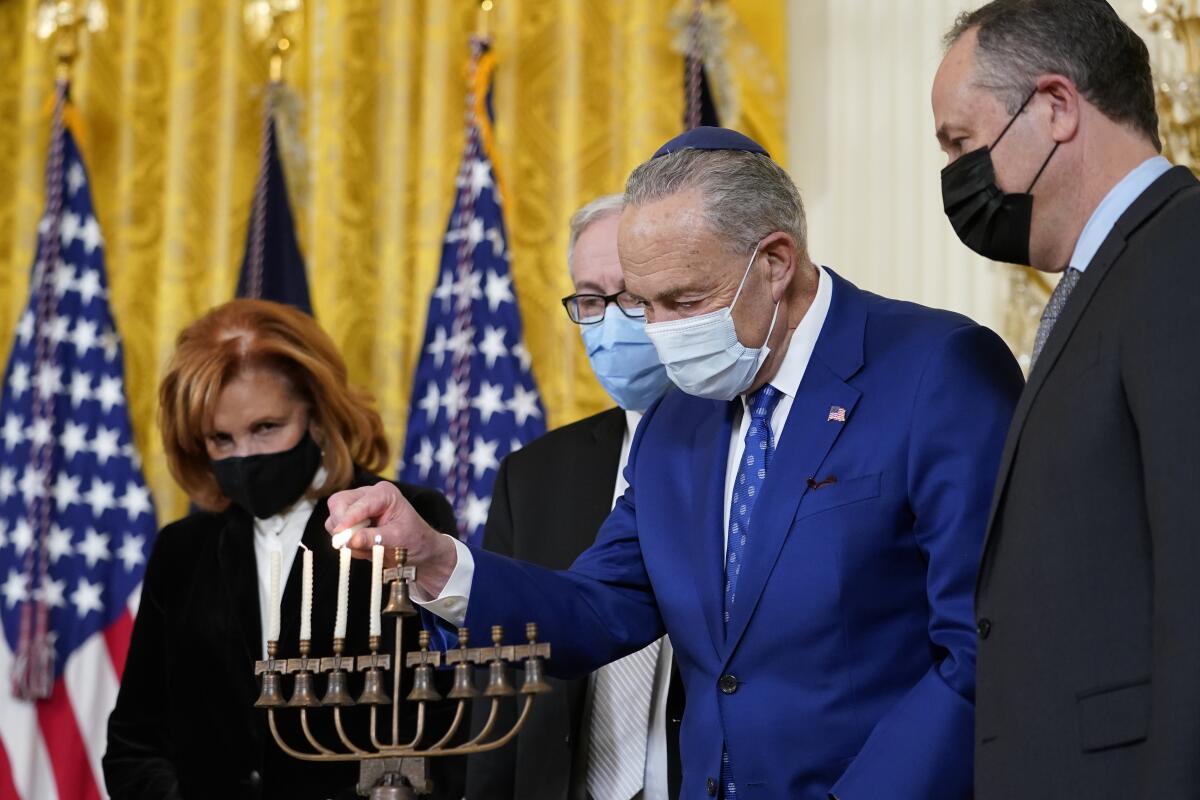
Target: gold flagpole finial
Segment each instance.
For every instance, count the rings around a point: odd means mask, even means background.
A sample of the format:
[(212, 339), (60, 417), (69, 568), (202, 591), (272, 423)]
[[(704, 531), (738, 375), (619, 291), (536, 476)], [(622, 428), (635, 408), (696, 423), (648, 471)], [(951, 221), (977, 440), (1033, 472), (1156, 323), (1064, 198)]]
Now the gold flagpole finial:
[(282, 83), (285, 63), (302, 24), (302, 0), (247, 0), (244, 9), (244, 21), (249, 35), (255, 43), (270, 46), (270, 82)]
[(477, 36), (481, 39), (486, 41), (490, 36), (490, 17), (495, 5), (494, 0), (481, 0), (479, 7), (477, 25)]
[(73, 65), (79, 55), (81, 32), (86, 31), (92, 33), (104, 30), (107, 26), (107, 8), (102, 0), (40, 0), (35, 21), (35, 32), (38, 39), (44, 41), (55, 40), (56, 79), (66, 81), (70, 79)]

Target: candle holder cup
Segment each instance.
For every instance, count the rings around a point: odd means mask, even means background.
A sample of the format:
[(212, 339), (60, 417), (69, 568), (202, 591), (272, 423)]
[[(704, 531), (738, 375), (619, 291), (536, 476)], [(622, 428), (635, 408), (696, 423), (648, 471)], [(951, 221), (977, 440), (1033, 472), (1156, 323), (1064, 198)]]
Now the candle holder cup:
[[(266, 709), (269, 727), (278, 746), (291, 757), (306, 761), (329, 762), (359, 761), (358, 793), (373, 800), (408, 800), (432, 792), (428, 758), (462, 756), (495, 750), (511, 742), (527, 722), (535, 696), (552, 690), (544, 677), (544, 660), (550, 657), (550, 644), (537, 641), (537, 624), (526, 624), (526, 644), (504, 646), (501, 626), (492, 626), (490, 647), (468, 647), (470, 633), (465, 627), (458, 630), (459, 646), (444, 653), (430, 650), (428, 631), (419, 632), (419, 651), (405, 654), (403, 647), (403, 620), (417, 613), (410, 600), (410, 586), (416, 577), (415, 568), (407, 564), (404, 548), (394, 550), (397, 567), (382, 571), (382, 580), (390, 584), (388, 601), (381, 614), (395, 623), (394, 653), (380, 653), (380, 636), (369, 637), (369, 653), (357, 656), (345, 655), (345, 639), (334, 639), (332, 657), (311, 658), (309, 640), (300, 641), (300, 658), (278, 659), (278, 642), (268, 642), (268, 658), (255, 663), (255, 674), (263, 676), (260, 696), (254, 706)], [(427, 705), (444, 700), (434, 685), (434, 669), (445, 665), (454, 667), (453, 687), (445, 699), (458, 704), (450, 728), (434, 740), (425, 727)], [(358, 705), (369, 707), (370, 746), (362, 745), (349, 738), (342, 720), (342, 709)], [(451, 745), (463, 724), (467, 702), (489, 702), (488, 720), (480, 731), (463, 743)], [(297, 747), (285, 740), (278, 729), (276, 714), (297, 712), (307, 744)], [(308, 723), (310, 712), (332, 714), (339, 741), (332, 744), (318, 741)], [(416, 705), (416, 735), (408, 742), (399, 741), (399, 723), (406, 703)], [(507, 731), (493, 731), (501, 702), (517, 702), (520, 712)], [(379, 708), (391, 705), (391, 737), (379, 738)], [(349, 690), (349, 676), (355, 672), (363, 672), (363, 690), (355, 700)], [(520, 690), (512, 688), (507, 671), (520, 662), (524, 675)], [(476, 668), (488, 670), (487, 688), (481, 694), (474, 683)], [(403, 697), (400, 690), (402, 673), (407, 669), (412, 673), (411, 690)], [(319, 700), (314, 686), (317, 673), (326, 677), (326, 693)], [(291, 698), (284, 698), (283, 675), (295, 675)], [(393, 680), (390, 696), (386, 685), (389, 672)]]

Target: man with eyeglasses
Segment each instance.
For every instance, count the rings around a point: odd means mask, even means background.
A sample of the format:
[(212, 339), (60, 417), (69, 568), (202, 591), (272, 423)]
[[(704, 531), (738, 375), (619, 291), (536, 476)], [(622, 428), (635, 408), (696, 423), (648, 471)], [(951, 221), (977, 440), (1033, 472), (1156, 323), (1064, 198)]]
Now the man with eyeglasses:
[[(645, 331), (645, 310), (626, 290), (617, 251), (617, 229), (624, 196), (617, 194), (599, 197), (578, 210), (571, 219), (566, 261), (576, 292), (562, 300), (569, 318), (578, 325), (594, 373), (617, 407), (551, 432), (504, 459), (498, 473), (484, 539), (486, 550), (556, 569), (566, 569), (589, 546), (627, 484), (623, 475), (632, 439), (644, 411), (670, 387), (670, 382)], [(553, 680), (556, 691), (538, 701), (514, 745), (468, 758), (467, 800), (665, 800), (679, 796), (678, 734), (684, 696), (666, 636), (583, 679)], [(490, 707), (475, 703), (472, 724), (475, 731), (485, 725)], [(515, 719), (516, 705), (505, 704), (504, 712)]]
[(1011, 352), (995, 334), (961, 316), (869, 294), (809, 258), (801, 196), (790, 178), (757, 142), (728, 129), (698, 128), (670, 141), (629, 177), (617, 236), (625, 285), (646, 310), (646, 331), (676, 387), (648, 409), (631, 444), (626, 475), (630, 483), (589, 549), (566, 570), (558, 572), (463, 545), (428, 528), (387, 482), (331, 497), (331, 534), (366, 521), (371, 527), (352, 533), (350, 548), (365, 558), (376, 535), (387, 546), (406, 546), (419, 574), (413, 596), (442, 647), (457, 643), (454, 624), (477, 630), (496, 623), (514, 632), (531, 619), (554, 650), (547, 669), (564, 676), (584, 674), (669, 634), (688, 698), (680, 735), (683, 797), (734, 800), (964, 800), (971, 796), (975, 634), (971, 594), (1002, 442), (1023, 380)]

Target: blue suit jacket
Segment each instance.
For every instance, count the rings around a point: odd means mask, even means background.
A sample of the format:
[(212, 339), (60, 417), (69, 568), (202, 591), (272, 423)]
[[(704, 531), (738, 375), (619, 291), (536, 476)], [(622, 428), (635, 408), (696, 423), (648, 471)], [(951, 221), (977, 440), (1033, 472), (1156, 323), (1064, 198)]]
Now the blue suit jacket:
[[(832, 304), (753, 513), (736, 603), (728, 626), (722, 625), (724, 481), (736, 403), (709, 401), (672, 391), (647, 413), (632, 444), (627, 473), (630, 485), (590, 547), (567, 572), (554, 572), (474, 549), (475, 571), (466, 625), (480, 633), (500, 623), (514, 641), (531, 619), (554, 649), (549, 671), (564, 676), (581, 675), (670, 633), (687, 691), (681, 737), (684, 798), (706, 797), (719, 772), (723, 744), (728, 747), (739, 797), (826, 799), (830, 790), (843, 800), (917, 800), (967, 798), (971, 794), (975, 645), (972, 594), (992, 489), (1009, 419), (1024, 380), (1009, 350), (994, 333), (960, 316), (871, 295), (834, 275)], [(846, 409), (846, 423), (828, 420), (833, 405)], [(454, 642), (443, 623), (443, 641)]]

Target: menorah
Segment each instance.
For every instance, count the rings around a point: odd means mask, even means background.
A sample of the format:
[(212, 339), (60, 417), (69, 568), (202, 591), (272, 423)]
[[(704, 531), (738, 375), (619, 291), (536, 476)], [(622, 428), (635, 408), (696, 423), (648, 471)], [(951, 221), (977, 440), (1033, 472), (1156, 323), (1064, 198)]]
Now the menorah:
[[(331, 657), (311, 658), (311, 552), (305, 551), (299, 658), (281, 658), (278, 652), (278, 563), (273, 553), (271, 566), (272, 606), (266, 659), (255, 662), (255, 675), (262, 675), (262, 691), (254, 706), (266, 709), (269, 727), (276, 743), (288, 755), (299, 760), (323, 762), (360, 761), (357, 792), (374, 800), (406, 800), (432, 792), (427, 759), (475, 754), (503, 747), (519, 733), (528, 718), (535, 696), (552, 690), (544, 676), (544, 660), (550, 657), (550, 644), (538, 642), (536, 623), (526, 624), (526, 645), (504, 645), (501, 626), (491, 627), (491, 647), (468, 647), (469, 630), (458, 628), (458, 647), (444, 652), (429, 650), (429, 632), (419, 632), (419, 651), (404, 654), (403, 621), (417, 614), (410, 597), (410, 584), (416, 580), (416, 568), (407, 564), (406, 549), (394, 548), (395, 567), (382, 570), (383, 548), (378, 543), (373, 547), (369, 653), (355, 656), (344, 653), (349, 550), (341, 547), (338, 606)], [(426, 746), (426, 704), (444, 701), (434, 684), (434, 670), (442, 665), (453, 666), (453, 683), (444, 700), (458, 702), (449, 730)], [(451, 745), (463, 722), (468, 701), (490, 701), (490, 712), (481, 730), (462, 744)], [(348, 736), (342, 718), (343, 708), (369, 706), (369, 745), (356, 743)], [(276, 714), (286, 709), (297, 711), (308, 750), (287, 742), (278, 730)], [(332, 714), (338, 742), (322, 743), (312, 733), (308, 714), (315, 709)], [(521, 695), (519, 715), (508, 731), (493, 735), (502, 700)], [(416, 704), (415, 735), (407, 743), (399, 740), (401, 713), (405, 702)], [(381, 653), (381, 617), (395, 619), (394, 654)], [(390, 737), (382, 742), (377, 729), (379, 707), (391, 704)], [(353, 672), (363, 672), (363, 690), (357, 699), (352, 698), (347, 684)], [(508, 669), (518, 661), (523, 662), (523, 680), (519, 689), (512, 687)], [(412, 686), (406, 698), (399, 698), (403, 669), (412, 669)], [(489, 678), (482, 692), (476, 687), (475, 667), (487, 666)], [(324, 697), (318, 699), (313, 680), (318, 673), (328, 677)], [(285, 699), (282, 678), (294, 675), (292, 696)], [(389, 584), (389, 602), (380, 610), (382, 582)], [(384, 684), (390, 670), (392, 691), (390, 698)]]

